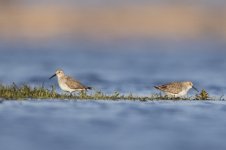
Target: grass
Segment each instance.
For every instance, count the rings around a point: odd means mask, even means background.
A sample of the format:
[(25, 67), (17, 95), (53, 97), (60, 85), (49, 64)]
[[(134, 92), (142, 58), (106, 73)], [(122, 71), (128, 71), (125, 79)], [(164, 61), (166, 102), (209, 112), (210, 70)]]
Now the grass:
[(195, 97), (179, 98), (172, 98), (165, 96), (160, 95), (162, 94), (154, 94), (147, 97), (137, 96), (132, 95), (134, 94), (124, 95), (120, 94), (119, 92), (115, 92), (111, 94), (104, 94), (103, 92), (99, 91), (95, 91), (95, 92), (91, 94), (87, 94), (86, 92), (82, 92), (75, 94), (70, 95), (69, 93), (61, 94), (57, 93), (55, 88), (53, 85), (50, 90), (44, 87), (45, 86), (35, 87), (31, 87), (27, 85), (18, 86), (15, 84), (11, 84), (13, 85), (0, 85), (0, 99), (7, 100), (18, 100), (39, 99), (56, 99), (83, 100), (137, 100), (141, 101), (156, 100), (209, 100), (210, 98), (207, 92), (204, 89), (199, 95), (198, 93)]
[(212, 99), (208, 96), (210, 95), (206, 92), (207, 91), (203, 89), (200, 94), (197, 94), (195, 98), (197, 100), (207, 100)]

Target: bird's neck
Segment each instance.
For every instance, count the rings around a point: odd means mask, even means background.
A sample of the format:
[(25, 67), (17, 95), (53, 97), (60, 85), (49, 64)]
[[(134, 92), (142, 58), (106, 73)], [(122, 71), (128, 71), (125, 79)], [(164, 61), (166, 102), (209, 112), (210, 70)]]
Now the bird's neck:
[(185, 88), (185, 91), (188, 92), (191, 88), (192, 87), (189, 87)]

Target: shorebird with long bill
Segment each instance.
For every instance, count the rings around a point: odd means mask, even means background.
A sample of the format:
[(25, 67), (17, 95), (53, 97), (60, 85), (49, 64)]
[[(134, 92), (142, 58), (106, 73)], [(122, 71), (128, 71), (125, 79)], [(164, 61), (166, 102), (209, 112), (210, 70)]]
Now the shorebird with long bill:
[(188, 81), (189, 82), (174, 82), (158, 86), (153, 86), (157, 89), (164, 92), (167, 96), (172, 97), (182, 97), (186, 95), (187, 95), (188, 91), (193, 88), (195, 91), (200, 92), (196, 89), (198, 88), (195, 88), (192, 82)]
[(65, 75), (66, 74), (62, 71), (64, 70), (59, 69), (57, 70), (56, 70), (55, 74), (50, 77), (49, 79), (51, 79), (56, 76), (57, 76), (59, 87), (64, 91), (72, 93), (76, 91), (85, 91), (90, 90), (93, 88), (84, 85), (82, 84), (78, 81), (69, 76)]

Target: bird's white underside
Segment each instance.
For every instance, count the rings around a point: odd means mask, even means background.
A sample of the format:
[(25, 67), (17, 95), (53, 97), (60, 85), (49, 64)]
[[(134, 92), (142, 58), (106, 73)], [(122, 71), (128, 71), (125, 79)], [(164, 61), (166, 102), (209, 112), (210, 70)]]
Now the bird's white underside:
[(73, 92), (77, 91), (81, 91), (84, 89), (72, 89), (68, 87), (66, 83), (61, 80), (58, 79), (58, 83), (60, 87), (63, 91), (70, 92), (70, 93)]
[(170, 92), (165, 92), (166, 95), (170, 97), (182, 97), (187, 95), (187, 94), (190, 89), (191, 88), (188, 88), (183, 90), (177, 94), (169, 93)]

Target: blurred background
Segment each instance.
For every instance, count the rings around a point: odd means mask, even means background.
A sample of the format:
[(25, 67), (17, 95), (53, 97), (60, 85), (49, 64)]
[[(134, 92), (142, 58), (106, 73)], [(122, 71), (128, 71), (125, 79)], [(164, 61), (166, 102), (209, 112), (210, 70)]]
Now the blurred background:
[(114, 0), (95, 0), (91, 1), (85, 0), (68, 0), (64, 1), (56, 0), (42, 0), (38, 1), (32, 0), (1, 0), (1, 30), (0, 28), (1, 37), (5, 39), (15, 40), (23, 38), (24, 40), (28, 39), (33, 40), (49, 40), (52, 38), (86, 38), (97, 41), (117, 39), (140, 38), (179, 38), (204, 38), (202, 37), (226, 38), (226, 16), (225, 2), (222, 0), (211, 1), (211, 0), (157, 0), (128, 0), (124, 1)]
[(126, 93), (132, 92), (141, 95), (153, 93), (157, 93), (152, 87), (157, 84), (161, 84), (172, 81), (192, 80), (199, 89), (206, 89), (210, 91), (212, 95), (222, 96), (226, 89), (225, 68), (226, 63), (225, 59), (226, 41), (226, 2), (222, 0), (128, 0), (121, 1), (117, 0), (41, 0), (37, 1), (33, 0), (0, 0), (0, 7), (0, 82), (6, 84), (10, 83), (40, 85), (44, 83), (48, 86), (51, 84), (56, 84), (56, 80), (48, 81), (48, 77), (54, 73), (57, 68), (62, 68), (68, 74), (80, 80), (84, 83), (106, 92), (119, 91)]

